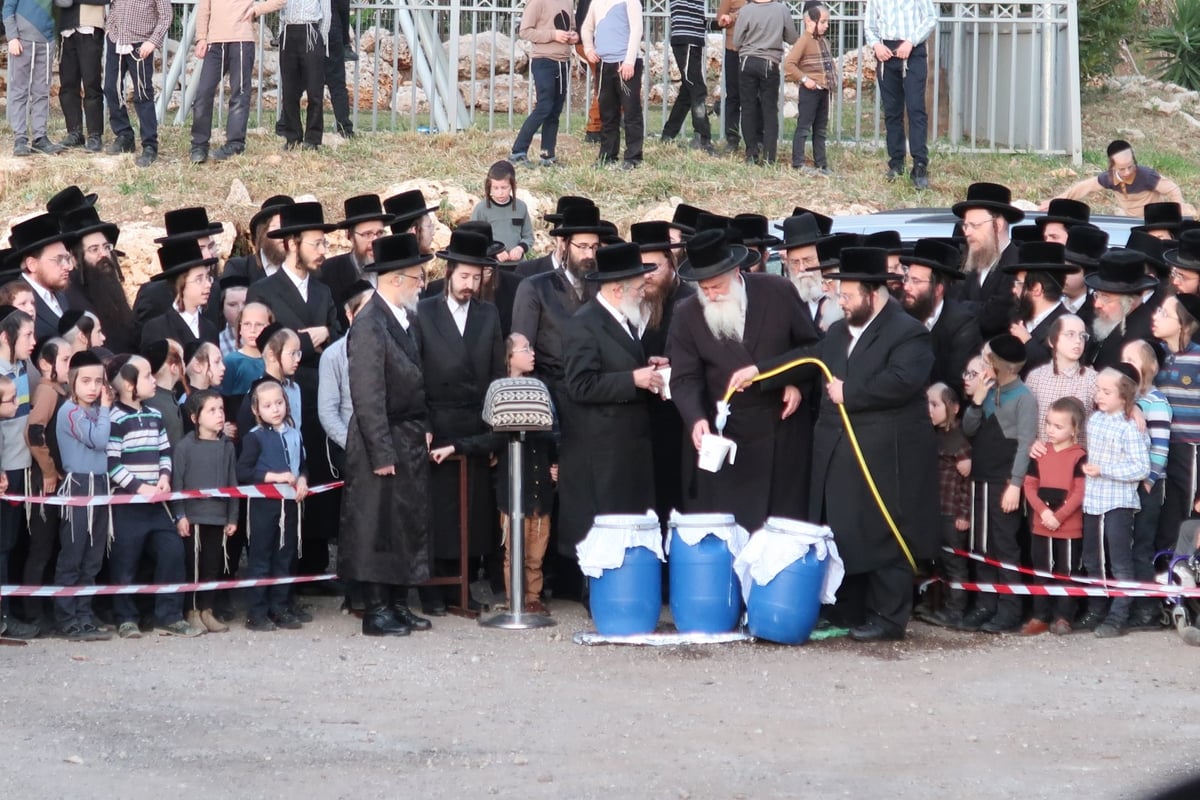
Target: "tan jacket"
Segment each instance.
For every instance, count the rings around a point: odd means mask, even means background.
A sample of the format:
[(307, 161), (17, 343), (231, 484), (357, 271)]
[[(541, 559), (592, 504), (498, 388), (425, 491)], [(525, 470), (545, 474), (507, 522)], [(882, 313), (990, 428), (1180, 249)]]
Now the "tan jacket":
[(220, 43), (235, 42), (251, 42), (257, 40), (254, 22), (246, 20), (252, 8), (257, 8), (259, 16), (280, 10), (286, 5), (286, 0), (266, 0), (257, 4), (252, 0), (199, 0), (196, 10), (196, 27), (195, 38), (196, 42)]
[(805, 31), (792, 46), (784, 60), (785, 80), (802, 84), (805, 77), (811, 79), (819, 89), (830, 89), (833, 76), (825, 72), (821, 43)]
[(568, 60), (572, 46), (556, 42), (554, 38), (556, 32), (555, 17), (564, 12), (570, 22), (568, 30), (575, 30), (573, 6), (569, 0), (529, 0), (521, 17), (519, 37), (532, 44), (530, 56), (534, 58), (544, 58), (562, 61)]
[(738, 12), (749, 0), (721, 0), (717, 12), (717, 19), (720, 20), (721, 16), (728, 14), (732, 18), (727, 26), (723, 26), (725, 29), (725, 48), (728, 50), (736, 50), (733, 43), (733, 33), (737, 18)]

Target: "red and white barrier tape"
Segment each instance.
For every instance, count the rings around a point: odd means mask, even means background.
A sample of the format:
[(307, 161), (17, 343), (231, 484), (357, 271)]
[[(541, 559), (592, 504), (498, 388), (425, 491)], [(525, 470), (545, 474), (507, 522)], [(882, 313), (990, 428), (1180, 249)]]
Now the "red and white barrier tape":
[(64, 597), (110, 595), (154, 595), (245, 588), (326, 581), (338, 579), (334, 573), (321, 575), (220, 581), (174, 584), (139, 584), (120, 586), (99, 585), (70, 587), (54, 586), (32, 586), (10, 585), (0, 586), (0, 595), (11, 597)]
[[(85, 496), (0, 494), (0, 501), (74, 507), (90, 507), (114, 505), (158, 503), (171, 501), (212, 498), (260, 499), (277, 500), (295, 500), (296, 488), (286, 484), (257, 484), (232, 487), (177, 491), (146, 496), (132, 494)], [(341, 488), (345, 482), (336, 481), (309, 487), (308, 494), (318, 494)]]
[[(942, 547), (945, 551), (961, 557), (1001, 569), (1017, 572), (1021, 574), (1052, 580), (1102, 588), (1145, 593), (1140, 595), (1130, 594), (1126, 596), (1142, 596), (1189, 597), (1200, 598), (1200, 588), (1194, 588), (1156, 583), (1122, 580), (1105, 580), (1043, 571), (999, 561), (977, 553)], [(1106, 596), (1123, 596), (1113, 593)]]
[(1155, 591), (1141, 591), (1110, 589), (1100, 587), (1080, 586), (1005, 584), (954, 582), (946, 582), (948, 588), (976, 592), (1008, 595), (1069, 597), (1127, 597), (1136, 598), (1159, 597), (1178, 597), (1181, 592), (1163, 587)]

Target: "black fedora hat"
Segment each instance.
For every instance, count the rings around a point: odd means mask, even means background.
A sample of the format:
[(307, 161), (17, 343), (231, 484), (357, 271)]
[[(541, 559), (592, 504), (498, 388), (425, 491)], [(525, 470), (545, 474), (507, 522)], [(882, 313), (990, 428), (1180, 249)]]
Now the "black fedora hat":
[(735, 237), (740, 239), (742, 243), (748, 247), (761, 248), (773, 248), (783, 240), (769, 233), (769, 222), (766, 216), (752, 213), (741, 213), (732, 218), (730, 225)]
[(93, 193), (84, 194), (77, 185), (70, 185), (53, 195), (46, 203), (46, 211), (55, 214), (64, 214), (84, 206), (94, 206), (97, 200), (97, 194)]
[(894, 230), (884, 230), (865, 235), (863, 239), (863, 247), (875, 247), (885, 249), (889, 255), (897, 255), (902, 253), (903, 249), (903, 245), (899, 232)]
[(1100, 257), (1107, 251), (1109, 239), (1108, 233), (1093, 224), (1073, 226), (1069, 231), (1064, 253), (1064, 260), (1073, 263), (1078, 264), (1088, 272), (1098, 266)]
[(160, 273), (152, 277), (152, 280), (169, 280), (184, 274), (195, 267), (210, 267), (216, 264), (218, 259), (205, 257), (195, 238), (188, 238), (165, 243), (159, 246), (158, 255), (161, 269)]
[(748, 248), (740, 244), (731, 244), (727, 238), (724, 230), (715, 229), (696, 232), (687, 243), (685, 253), (687, 258), (679, 265), (678, 274), (684, 280), (696, 282), (716, 277), (741, 265), (747, 257)]
[(425, 215), (438, 210), (438, 205), (429, 206), (420, 189), (412, 189), (384, 199), (383, 207), (386, 212), (392, 215), (393, 219), (390, 225), (394, 233), (409, 229), (412, 222)]
[(543, 219), (547, 222), (557, 224), (562, 221), (562, 215), (566, 209), (571, 207), (592, 206), (596, 204), (588, 197), (569, 195), (563, 195), (557, 199), (555, 212), (543, 214)]
[(391, 214), (384, 211), (380, 198), (374, 194), (368, 194), (351, 197), (344, 200), (344, 219), (337, 224), (338, 229), (349, 230), (355, 226), (364, 222), (377, 221), (390, 224), (393, 218)]
[(1200, 228), (1186, 231), (1180, 235), (1177, 248), (1164, 252), (1164, 258), (1169, 265), (1175, 268), (1196, 272), (1200, 272)]
[(840, 252), (841, 271), (828, 274), (826, 278), (832, 280), (881, 284), (891, 281), (898, 280), (902, 277), (888, 271), (888, 254), (885, 249), (874, 247), (846, 247)]
[(53, 243), (62, 242), (69, 247), (77, 240), (76, 234), (62, 230), (58, 215), (44, 213), (30, 218), (12, 226), (9, 236), (10, 251), (7, 264), (11, 267), (19, 267), (23, 258)]
[(491, 224), (485, 220), (469, 220), (458, 225), (457, 230), (468, 231), (480, 234), (486, 237), (490, 243), (487, 250), (487, 256), (493, 257), (507, 249), (503, 243), (495, 240)]
[(324, 222), (322, 205), (317, 202), (303, 202), (285, 206), (280, 209), (280, 227), (268, 233), (269, 238), (280, 239), (310, 231), (318, 231), (327, 233), (337, 229), (337, 225)]
[(1179, 203), (1171, 202), (1146, 203), (1143, 212), (1143, 224), (1135, 227), (1130, 230), (1146, 232), (1154, 230), (1164, 230), (1174, 233), (1178, 231), (1183, 220), (1182, 215), (1182, 209)]
[(377, 238), (373, 243), (374, 263), (363, 268), (365, 272), (382, 274), (424, 264), (435, 257), (431, 254), (424, 254), (420, 252), (417, 238), (414, 234), (406, 233)]
[(562, 215), (562, 219), (558, 226), (550, 231), (551, 236), (566, 237), (578, 234), (592, 233), (599, 236), (614, 233), (610, 223), (605, 225), (600, 218), (600, 209), (594, 205), (588, 206), (575, 206), (566, 208)]
[(779, 250), (787, 250), (800, 247), (815, 246), (822, 235), (818, 221), (811, 212), (805, 212), (789, 217), (783, 220), (781, 227), (782, 235), (782, 242), (775, 248)]
[(703, 209), (684, 203), (679, 203), (675, 208), (669, 226), (685, 234), (693, 234), (696, 230), (696, 225), (697, 219), (701, 213), (704, 213)]
[(1001, 271), (1005, 274), (1014, 274), (1034, 271), (1060, 273), (1078, 272), (1081, 266), (1074, 264), (1067, 264), (1064, 260), (1065, 246), (1059, 243), (1039, 241), (1019, 245), (1017, 263), (1004, 266)]
[(169, 211), (164, 214), (164, 220), (166, 231), (165, 236), (154, 239), (155, 244), (166, 244), (188, 239), (197, 239), (218, 234), (223, 231), (223, 226), (219, 223), (214, 223), (209, 220), (207, 209), (203, 207), (188, 207)]
[(218, 282), (219, 290), (223, 292), (232, 288), (247, 288), (250, 284), (249, 276), (233, 274), (231, 275), (225, 275), (221, 276)]
[(804, 214), (811, 214), (815, 220), (822, 235), (827, 236), (832, 233), (833, 219), (830, 217), (800, 206), (795, 206), (791, 213), (792, 217), (800, 216)]
[(840, 257), (842, 250), (851, 247), (862, 247), (863, 235), (853, 233), (843, 232), (827, 236), (818, 241), (817, 247), (819, 263), (815, 268), (823, 271), (829, 269), (836, 269), (840, 267)]
[(972, 183), (968, 188), (966, 200), (957, 203), (952, 207), (952, 211), (955, 216), (962, 218), (968, 210), (975, 208), (985, 209), (1000, 215), (1011, 224), (1022, 221), (1025, 216), (1025, 212), (1011, 204), (1011, 192), (1009, 188), (999, 184), (984, 182)]
[(1173, 248), (1175, 244), (1174, 240), (1164, 240), (1154, 236), (1144, 230), (1131, 229), (1125, 247), (1139, 252), (1144, 255), (1148, 263), (1155, 271), (1161, 280), (1166, 280), (1169, 271), (1165, 257), (1166, 250)]
[(1050, 222), (1057, 222), (1068, 228), (1078, 224), (1087, 224), (1090, 219), (1090, 208), (1088, 204), (1079, 201), (1063, 198), (1056, 198), (1049, 201), (1047, 213), (1034, 221), (1035, 225), (1040, 229)]
[(604, 283), (637, 277), (656, 270), (656, 265), (643, 263), (639, 245), (631, 242), (601, 247), (596, 252), (596, 270), (588, 273), (584, 276), (587, 281)]
[(450, 241), (447, 248), (436, 253), (437, 257), (453, 263), (485, 267), (494, 267), (499, 263), (488, 254), (492, 239), (478, 232), (464, 229), (460, 226), (451, 233)]
[(911, 254), (901, 254), (901, 263), (908, 265), (918, 265), (927, 267), (941, 275), (950, 279), (957, 280), (965, 278), (965, 274), (957, 267), (961, 259), (961, 251), (955, 246), (943, 240), (934, 238), (919, 239), (915, 244)]
[(294, 199), (286, 195), (275, 195), (266, 199), (260, 206), (260, 210), (251, 217), (249, 224), (249, 229), (252, 235), (259, 226), (268, 222), (270, 218), (278, 214), (281, 208), (285, 206), (294, 204)]
[(61, 214), (60, 224), (63, 230), (71, 232), (76, 238), (81, 239), (92, 233), (98, 232), (102, 233), (110, 244), (115, 244), (119, 236), (119, 229), (117, 225), (101, 220), (94, 206), (84, 204)]
[(1085, 277), (1085, 284), (1093, 290), (1117, 294), (1139, 294), (1158, 285), (1157, 279), (1145, 273), (1145, 255), (1133, 249), (1115, 249), (1107, 252), (1099, 259), (1097, 271)]
[(1022, 244), (1043, 241), (1044, 239), (1042, 228), (1035, 224), (1024, 224), (1011, 227), (1009, 232), (1010, 240)]
[(676, 249), (684, 247), (684, 242), (670, 242), (670, 223), (663, 221), (646, 221), (630, 225), (630, 241), (639, 245), (643, 252), (656, 252)]

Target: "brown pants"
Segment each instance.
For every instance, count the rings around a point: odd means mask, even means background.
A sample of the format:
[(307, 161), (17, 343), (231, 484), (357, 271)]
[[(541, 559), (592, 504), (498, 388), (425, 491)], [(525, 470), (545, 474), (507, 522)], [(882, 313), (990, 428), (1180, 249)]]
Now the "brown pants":
[(582, 44), (576, 44), (576, 51), (580, 58), (584, 60), (589, 71), (591, 88), (591, 101), (588, 111), (588, 118), (585, 127), (585, 133), (600, 133), (601, 125), (598, 100), (600, 77), (600, 64), (593, 65), (587, 64)]
[[(538, 599), (543, 587), (542, 563), (548, 546), (551, 520), (548, 515), (530, 515), (524, 517), (524, 549), (525, 597), (523, 601), (527, 604)], [(505, 547), (504, 569), (505, 591), (511, 602), (510, 569), (510, 559), (511, 545)], [(505, 542), (509, 542), (509, 515), (501, 511), (501, 524)]]

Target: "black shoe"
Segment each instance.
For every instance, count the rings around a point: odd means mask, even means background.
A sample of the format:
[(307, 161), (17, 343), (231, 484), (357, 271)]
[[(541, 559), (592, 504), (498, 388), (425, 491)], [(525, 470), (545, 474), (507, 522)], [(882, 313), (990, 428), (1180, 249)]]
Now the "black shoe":
[(30, 156), (34, 152), (30, 147), (27, 139), (16, 139), (14, 144), (13, 155), (19, 157)]
[(299, 149), (301, 145), (301, 141), (293, 141), (289, 140), (285, 142), (283, 148), (288, 151)]
[(133, 153), (135, 150), (135, 143), (132, 136), (118, 136), (105, 148), (105, 152), (110, 155), (117, 155), (127, 153)]
[(200, 147), (192, 147), (190, 153), (190, 164), (197, 165), (205, 163), (208, 159), (209, 155), (207, 149)]
[(976, 608), (966, 614), (962, 619), (959, 629), (965, 631), (970, 631), (975, 632), (980, 630), (984, 624), (990, 621), (995, 613), (980, 608)]
[(1093, 631), (1103, 622), (1107, 616), (1103, 613), (1095, 611), (1088, 611), (1074, 624), (1073, 629), (1077, 631), (1087, 630), (1088, 631)]
[(210, 158), (216, 162), (224, 161), (235, 156), (240, 155), (244, 152), (244, 147), (240, 147), (226, 143), (217, 148), (210, 154)]
[(94, 153), (100, 153), (103, 149), (101, 139), (101, 137), (97, 135), (89, 135), (86, 140), (83, 146), (86, 151)]
[(899, 641), (904, 639), (904, 630), (886, 627), (879, 623), (873, 621), (849, 630), (849, 637), (855, 641), (862, 642), (891, 641)]
[(1133, 614), (1128, 621), (1127, 628), (1130, 630), (1157, 630), (1162, 628), (1162, 614), (1157, 610), (1140, 612)]
[(926, 166), (922, 164), (914, 165), (910, 175), (911, 180), (915, 188), (919, 191), (923, 191), (929, 189), (929, 183)]
[(302, 151), (307, 151), (314, 152), (320, 150), (320, 146), (321, 145), (307, 142), (304, 142), (302, 146)]
[(69, 132), (58, 144), (64, 148), (80, 148), (84, 146), (85, 142), (84, 135), (80, 132)]
[(408, 636), (412, 631), (408, 626), (397, 620), (388, 606), (377, 606), (369, 609), (364, 613), (362, 624), (362, 632), (364, 636)]
[(297, 604), (294, 604), (288, 607), (287, 612), (296, 618), (299, 622), (307, 624), (313, 622), (313, 617), (308, 608), (310, 607)]
[(256, 632), (271, 632), (277, 629), (276, 625), (268, 618), (264, 617), (259, 619), (253, 618), (249, 619), (246, 623), (246, 628), (251, 631)]
[(926, 615), (918, 617), (923, 621), (932, 625), (953, 629), (957, 629), (961, 628), (964, 618), (963, 612), (947, 608), (943, 608)]
[(585, 132), (584, 142), (591, 144), (599, 144), (601, 141), (601, 133), (597, 132)]
[(336, 133), (343, 138), (348, 140), (357, 138), (357, 133), (351, 128), (343, 126), (338, 126)]
[(143, 147), (142, 153), (135, 159), (135, 164), (139, 167), (144, 168), (148, 167), (157, 160), (157, 150), (154, 148), (149, 148)]
[(979, 630), (986, 633), (998, 634), (1012, 632), (1019, 629), (1022, 623), (1019, 618), (996, 617), (981, 625)]
[(637, 169), (640, 165), (640, 162), (629, 160), (624, 160), (621, 165), (621, 169), (624, 171), (629, 171)]
[(889, 167), (886, 178), (886, 180), (890, 183), (903, 176), (903, 167)]
[(293, 630), (302, 628), (302, 623), (296, 616), (285, 610), (284, 612), (270, 615), (270, 621), (274, 623), (276, 627), (284, 629)]
[(347, 46), (343, 50), (343, 55), (344, 61), (352, 62), (356, 62), (360, 60), (360, 57), (357, 51)]
[(426, 631), (431, 629), (432, 625), (431, 621), (415, 614), (411, 610), (407, 605), (395, 604), (390, 608), (397, 621), (415, 631)]
[(38, 637), (41, 632), (37, 625), (23, 622), (11, 616), (0, 619), (0, 630), (3, 630), (3, 637), (13, 639), (30, 640)]
[(62, 153), (65, 148), (60, 145), (53, 142), (43, 135), (42, 137), (35, 138), (31, 144), (31, 148), (34, 152), (46, 155), (57, 155)]

